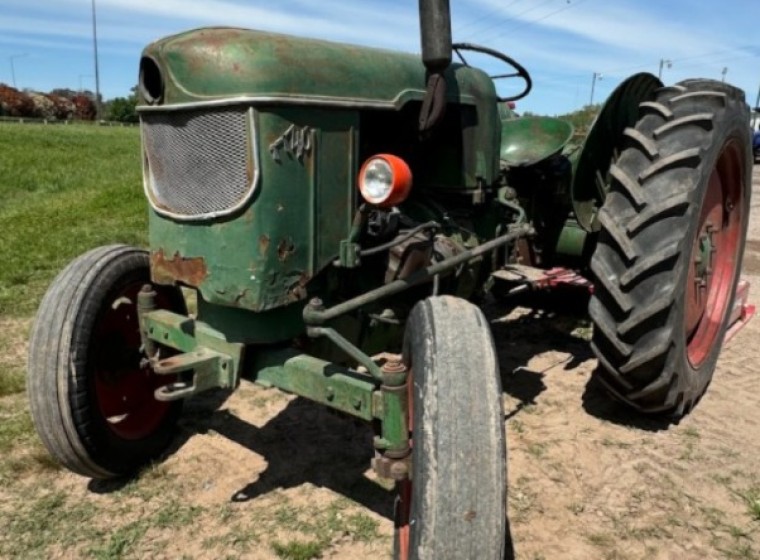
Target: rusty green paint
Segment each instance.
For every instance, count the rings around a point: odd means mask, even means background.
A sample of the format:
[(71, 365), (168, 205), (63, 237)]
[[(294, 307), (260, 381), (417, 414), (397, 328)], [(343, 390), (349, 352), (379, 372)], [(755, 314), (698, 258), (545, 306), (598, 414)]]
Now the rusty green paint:
[(302, 318), (303, 302), (299, 302), (286, 306), (259, 312), (253, 312), (241, 308), (210, 304), (199, 297), (198, 304), (198, 318), (211, 327), (224, 332), (228, 341), (246, 344), (269, 344), (293, 339), (302, 334), (305, 329)]
[(198, 287), (205, 279), (208, 273), (204, 259), (200, 257), (192, 258), (185, 258), (177, 253), (170, 257), (167, 257), (162, 248), (151, 253), (151, 276), (153, 281), (157, 283), (171, 283), (175, 281), (191, 287)]
[(509, 166), (525, 166), (534, 164), (554, 154), (558, 153), (567, 145), (573, 134), (573, 128), (571, 124), (565, 121), (549, 117), (522, 117), (514, 119), (503, 120), (501, 124), (502, 134), (501, 138), (500, 159)]
[[(162, 39), (147, 46), (142, 54), (153, 59), (166, 69), (164, 102), (168, 104), (182, 103), (242, 96), (271, 97), (310, 97), (334, 102), (345, 101), (372, 104), (402, 104), (411, 99), (422, 100), (425, 91), (426, 73), (418, 55), (253, 30), (218, 27), (192, 30)], [(484, 72), (454, 64), (448, 71), (449, 85), (447, 94), (450, 101), (472, 104), (493, 92), (493, 84)]]
[(382, 420), (382, 435), (375, 439), (374, 445), (378, 449), (399, 456), (404, 456), (409, 449), (408, 404), (408, 386), (405, 382), (403, 385), (394, 387), (383, 386), (381, 390), (382, 408), (378, 410), (376, 416)]
[(378, 400), (373, 398), (377, 385), (372, 379), (347, 369), (296, 351), (292, 349), (282, 349), (257, 353), (253, 358), (253, 368), (255, 372), (255, 382), (268, 387), (275, 387), (306, 398), (367, 421), (373, 420), (376, 416), (374, 403)]
[[(332, 110), (345, 108), (398, 111), (411, 102), (421, 103), (424, 97), (427, 73), (417, 55), (258, 31), (230, 28), (207, 28), (194, 30), (159, 40), (145, 48), (143, 56), (151, 59), (162, 69), (164, 88), (160, 106), (140, 106), (139, 111), (206, 102), (225, 102), (237, 98), (258, 106), (280, 106), (284, 105), (328, 107)], [(467, 149), (453, 160), (464, 159), (453, 186), (474, 188), (480, 178), (490, 184), (498, 174), (499, 115), (494, 84), (485, 73), (475, 68), (454, 64), (446, 72), (448, 102), (473, 109), (471, 115), (457, 125)], [(450, 154), (434, 154), (438, 165), (430, 169), (439, 169), (442, 162), (450, 164)], [(436, 184), (447, 184), (439, 172), (430, 177)], [(438, 150), (444, 150), (450, 145), (443, 143)]]
[[(166, 218), (152, 210), (150, 217), (150, 238), (154, 281), (161, 283), (175, 282), (198, 288), (206, 302), (258, 311), (264, 311), (289, 305), (306, 299), (308, 281), (338, 255), (340, 243), (350, 229), (355, 201), (354, 170), (357, 165), (354, 135), (358, 124), (358, 115), (355, 111), (333, 112), (283, 107), (259, 113), (257, 120), (260, 151), (261, 180), (258, 191), (249, 205), (239, 214), (229, 219), (206, 222), (180, 222)], [(277, 161), (267, 150), (292, 125), (311, 129), (313, 147), (299, 159), (284, 154)]]
[[(154, 281), (197, 287), (205, 303), (264, 312), (303, 302), (310, 294), (310, 280), (340, 255), (340, 243), (348, 234), (357, 202), (356, 177), (358, 172), (363, 110), (403, 111), (405, 102), (422, 100), (426, 73), (417, 56), (254, 31), (215, 28), (192, 31), (155, 42), (144, 50), (162, 69), (166, 88), (160, 104), (149, 109), (159, 111), (203, 101), (229, 101), (253, 107), (259, 179), (256, 193), (237, 214), (212, 220), (188, 222), (150, 212), (150, 240)], [(467, 107), (467, 122), (455, 123), (462, 136), (462, 163), (454, 166), (450, 143), (442, 141), (428, 157), (439, 164), (423, 166), (437, 171), (426, 178), (434, 185), (458, 188), (493, 182), (498, 171), (499, 120), (493, 84), (483, 71), (456, 65), (448, 71), (449, 100)], [(282, 147), (282, 137), (294, 128), (309, 133), (311, 147), (297, 158)], [(286, 334), (295, 336), (301, 327), (291, 322)]]
[(165, 310), (154, 310), (140, 316), (140, 324), (144, 331), (144, 336), (151, 340), (184, 353), (190, 353), (207, 349), (226, 358), (210, 362), (203, 374), (206, 379), (205, 385), (209, 388), (213, 386), (231, 388), (237, 388), (242, 366), (244, 348), (243, 344), (228, 341), (224, 334), (197, 320)]

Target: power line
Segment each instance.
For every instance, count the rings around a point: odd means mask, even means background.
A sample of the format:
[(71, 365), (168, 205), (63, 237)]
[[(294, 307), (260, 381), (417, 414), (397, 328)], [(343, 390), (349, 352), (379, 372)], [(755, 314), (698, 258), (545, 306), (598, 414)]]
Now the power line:
[(571, 0), (567, 0), (567, 5), (535, 19), (518, 23), (511, 27), (499, 31), (499, 33), (485, 38), (481, 38), (480, 40), (487, 42), (498, 36), (500, 34), (513, 31), (545, 20), (557, 14), (582, 4), (588, 0), (577, 0), (571, 3)]
[(510, 21), (512, 21), (524, 15), (549, 3), (555, 0), (544, 0), (544, 1), (513, 16), (510, 16), (506, 18), (500, 19), (495, 23), (485, 28), (480, 30), (478, 34), (475, 35), (471, 34), (465, 38), (465, 40), (476, 37), (482, 42), (482, 34), (492, 30)]
[(455, 32), (460, 33), (465, 29), (471, 27), (471, 26), (487, 19), (490, 19), (492, 15), (503, 13), (506, 9), (522, 0), (513, 0), (513, 1), (505, 5), (492, 10), (481, 16), (476, 19), (466, 23), (459, 27)]
[(569, 0), (567, 0), (568, 3), (569, 4), (544, 16), (532, 21), (525, 22), (517, 26), (513, 27), (508, 30), (513, 30), (517, 29), (543, 21), (556, 14), (572, 8), (577, 6), (587, 1), (588, 0), (578, 0), (572, 4)]

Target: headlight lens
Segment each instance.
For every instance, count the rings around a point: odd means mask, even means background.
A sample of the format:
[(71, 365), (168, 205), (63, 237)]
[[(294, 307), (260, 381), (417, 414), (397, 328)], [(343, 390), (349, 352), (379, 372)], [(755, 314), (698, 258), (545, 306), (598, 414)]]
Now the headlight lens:
[(410, 168), (401, 158), (388, 154), (381, 154), (370, 158), (363, 165), (359, 175), (359, 189), (364, 199), (371, 204), (384, 207), (390, 207), (398, 204), (407, 198), (412, 184), (412, 177)]
[(364, 170), (363, 178), (363, 193), (369, 201), (381, 201), (386, 199), (392, 188), (393, 184), (393, 173), (390, 165), (384, 159), (376, 158), (368, 162)]

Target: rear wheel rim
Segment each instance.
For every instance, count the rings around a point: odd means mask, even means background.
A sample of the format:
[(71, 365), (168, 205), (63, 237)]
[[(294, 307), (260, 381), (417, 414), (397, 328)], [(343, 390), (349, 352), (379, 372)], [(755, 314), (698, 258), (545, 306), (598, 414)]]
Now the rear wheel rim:
[[(91, 342), (91, 370), (97, 408), (110, 431), (116, 436), (125, 440), (138, 440), (148, 437), (158, 430), (171, 410), (171, 403), (156, 400), (154, 394), (157, 388), (173, 381), (174, 377), (159, 376), (148, 366), (140, 349), (141, 343), (136, 303), (139, 290), (144, 285), (144, 281), (134, 281), (119, 290), (105, 301), (94, 327)], [(170, 299), (158, 291), (157, 306), (168, 309)]]
[(685, 330), (687, 357), (692, 367), (698, 368), (706, 362), (718, 340), (731, 305), (730, 301), (739, 261), (744, 208), (741, 146), (733, 140), (724, 147), (710, 175), (705, 195), (700, 212), (698, 226), (692, 245), (690, 264), (686, 282)]

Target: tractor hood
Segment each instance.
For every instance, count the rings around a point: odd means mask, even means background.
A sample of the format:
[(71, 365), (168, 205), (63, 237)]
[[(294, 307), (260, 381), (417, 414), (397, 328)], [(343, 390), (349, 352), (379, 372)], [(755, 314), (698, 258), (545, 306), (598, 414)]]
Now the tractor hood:
[[(233, 97), (241, 97), (273, 103), (280, 101), (305, 102), (329, 105), (384, 108), (403, 105), (407, 100), (424, 98), (427, 71), (417, 55), (237, 28), (202, 28), (158, 40), (145, 48), (141, 62), (139, 89), (142, 105), (168, 105), (218, 100)], [(477, 100), (493, 96), (494, 89), (491, 80), (481, 71), (455, 64), (447, 70), (447, 97), (449, 101), (474, 104)]]

